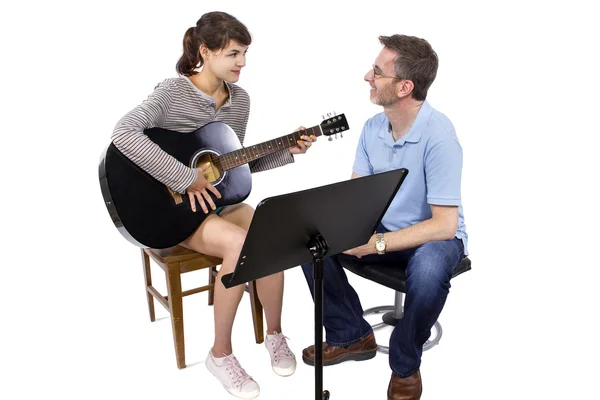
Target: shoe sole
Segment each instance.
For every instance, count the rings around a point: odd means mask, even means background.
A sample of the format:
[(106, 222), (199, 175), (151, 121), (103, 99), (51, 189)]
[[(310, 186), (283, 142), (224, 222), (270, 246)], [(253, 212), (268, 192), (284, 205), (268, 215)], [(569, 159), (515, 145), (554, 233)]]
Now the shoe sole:
[(283, 377), (287, 377), (293, 375), (296, 369), (296, 366), (294, 366), (294, 368), (290, 370), (291, 369), (281, 369), (276, 367), (272, 367), (273, 371), (278, 375)]
[(242, 392), (234, 392), (225, 386), (209, 364), (205, 364), (207, 368), (210, 372), (218, 381), (229, 394), (235, 397), (245, 399), (253, 399), (259, 396), (260, 394), (260, 390), (255, 394), (251, 393), (245, 394), (240, 393)]
[[(372, 351), (357, 353), (351, 353), (337, 358), (332, 360), (327, 361), (323, 360), (323, 366), (329, 366), (338, 364), (347, 361), (365, 361), (371, 359), (375, 357), (377, 353), (377, 348)], [(307, 358), (303, 354), (302, 358), (305, 364), (312, 366), (314, 366), (314, 360)]]

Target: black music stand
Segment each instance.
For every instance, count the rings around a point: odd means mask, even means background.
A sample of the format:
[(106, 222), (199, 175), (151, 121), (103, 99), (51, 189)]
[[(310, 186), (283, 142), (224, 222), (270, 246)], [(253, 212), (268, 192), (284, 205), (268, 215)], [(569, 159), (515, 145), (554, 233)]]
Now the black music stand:
[(407, 169), (400, 169), (288, 194), (268, 198), (259, 203), (256, 209), (234, 272), (222, 277), (223, 284), (227, 288), (242, 284), (312, 261), (313, 267), (315, 320), (315, 400), (329, 400), (329, 391), (323, 391), (322, 373), (323, 299), (323, 258), (328, 254), (337, 254), (368, 242), (408, 173)]

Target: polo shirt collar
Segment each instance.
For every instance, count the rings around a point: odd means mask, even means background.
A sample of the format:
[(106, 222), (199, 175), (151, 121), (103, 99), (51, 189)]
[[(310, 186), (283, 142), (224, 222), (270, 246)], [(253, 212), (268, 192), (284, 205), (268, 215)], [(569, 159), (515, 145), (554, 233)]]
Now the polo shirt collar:
[(379, 137), (385, 141), (389, 146), (402, 145), (407, 142), (412, 143), (418, 143), (427, 126), (433, 110), (429, 103), (425, 100), (422, 105), (412, 126), (408, 133), (394, 142), (393, 136), (392, 134), (390, 122), (386, 114), (384, 119), (382, 128), (380, 130)]

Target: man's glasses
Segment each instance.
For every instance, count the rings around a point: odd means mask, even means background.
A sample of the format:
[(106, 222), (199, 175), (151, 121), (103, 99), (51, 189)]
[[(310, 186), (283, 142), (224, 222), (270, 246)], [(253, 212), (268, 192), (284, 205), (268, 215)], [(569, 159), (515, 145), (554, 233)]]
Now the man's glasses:
[(392, 76), (384, 75), (379, 68), (374, 65), (373, 66), (372, 71), (373, 79), (383, 78), (384, 77), (398, 79), (403, 79), (402, 77), (396, 76)]

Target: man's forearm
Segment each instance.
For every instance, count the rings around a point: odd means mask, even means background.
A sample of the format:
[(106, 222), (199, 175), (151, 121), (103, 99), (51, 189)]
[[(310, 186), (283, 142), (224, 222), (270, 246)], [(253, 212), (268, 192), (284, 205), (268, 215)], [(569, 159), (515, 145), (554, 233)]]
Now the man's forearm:
[(455, 230), (453, 231), (446, 226), (433, 219), (428, 219), (409, 227), (396, 231), (385, 233), (384, 236), (386, 244), (386, 252), (404, 250), (414, 248), (431, 241), (439, 241), (452, 239), (455, 235)]

